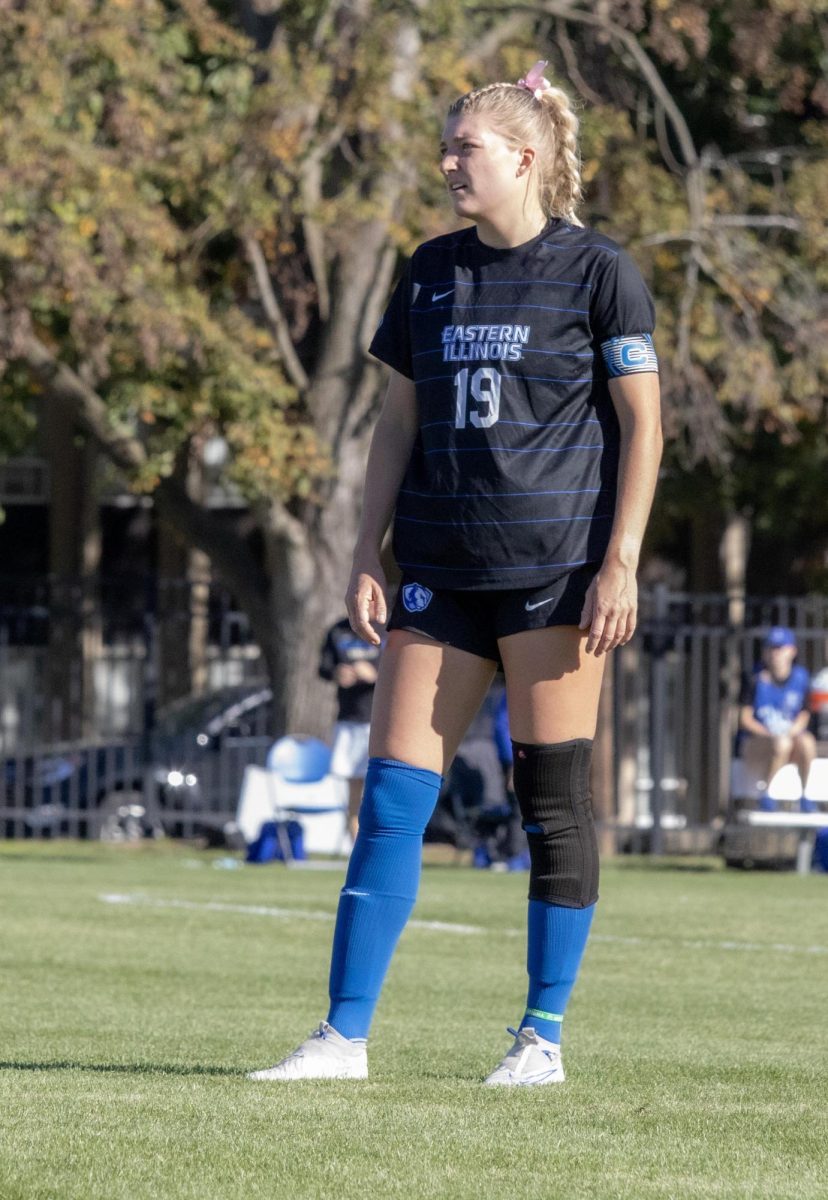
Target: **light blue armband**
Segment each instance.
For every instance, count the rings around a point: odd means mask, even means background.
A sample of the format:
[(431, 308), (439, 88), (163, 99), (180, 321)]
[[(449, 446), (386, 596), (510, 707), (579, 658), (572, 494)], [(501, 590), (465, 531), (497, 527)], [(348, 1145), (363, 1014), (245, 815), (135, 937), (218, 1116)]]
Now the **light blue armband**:
[(647, 372), (658, 372), (658, 362), (651, 335), (646, 333), (632, 336), (620, 336), (609, 339), (601, 344), (601, 350), (609, 376), (615, 377)]

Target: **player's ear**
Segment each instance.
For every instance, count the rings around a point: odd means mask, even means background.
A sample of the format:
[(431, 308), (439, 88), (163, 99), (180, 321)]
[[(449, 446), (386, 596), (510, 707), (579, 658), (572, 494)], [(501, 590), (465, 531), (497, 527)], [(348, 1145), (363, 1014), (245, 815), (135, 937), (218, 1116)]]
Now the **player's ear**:
[(536, 152), (534, 148), (530, 146), (521, 147), (517, 173), (520, 176), (526, 175), (532, 169), (536, 156)]

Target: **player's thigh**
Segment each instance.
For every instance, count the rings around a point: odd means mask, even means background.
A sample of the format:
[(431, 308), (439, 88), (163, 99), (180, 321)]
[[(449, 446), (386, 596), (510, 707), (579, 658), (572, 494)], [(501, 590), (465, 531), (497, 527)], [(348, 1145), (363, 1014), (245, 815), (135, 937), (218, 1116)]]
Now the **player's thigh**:
[(574, 626), (552, 626), (544, 629), (530, 630), (502, 637), (498, 643), (505, 673), (511, 737), (518, 741), (535, 744), (547, 744), (578, 738), (594, 738), (606, 656), (585, 653), (587, 633)]
[(395, 629), (390, 632), (381, 661), (373, 699), (370, 751), (372, 756), (391, 758), (440, 773), (445, 773), (470, 722), (482, 703), (493, 677), (496, 665), (493, 661), (444, 644), (412, 631)]

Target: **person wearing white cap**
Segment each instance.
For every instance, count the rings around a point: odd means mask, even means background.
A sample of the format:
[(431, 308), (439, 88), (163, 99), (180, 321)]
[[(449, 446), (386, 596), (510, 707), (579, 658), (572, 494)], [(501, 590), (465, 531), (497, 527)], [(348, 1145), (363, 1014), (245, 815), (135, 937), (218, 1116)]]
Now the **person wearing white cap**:
[(760, 780), (760, 808), (775, 809), (775, 803), (767, 794), (768, 785), (778, 771), (790, 762), (795, 763), (801, 778), (803, 791), (816, 750), (815, 738), (808, 730), (810, 715), (807, 703), (810, 687), (810, 677), (806, 668), (794, 662), (798, 652), (795, 635), (788, 627), (776, 626), (770, 629), (764, 641), (762, 662), (751, 678), (745, 681), (740, 700), (740, 730), (742, 737), (742, 756), (748, 769), (753, 771)]

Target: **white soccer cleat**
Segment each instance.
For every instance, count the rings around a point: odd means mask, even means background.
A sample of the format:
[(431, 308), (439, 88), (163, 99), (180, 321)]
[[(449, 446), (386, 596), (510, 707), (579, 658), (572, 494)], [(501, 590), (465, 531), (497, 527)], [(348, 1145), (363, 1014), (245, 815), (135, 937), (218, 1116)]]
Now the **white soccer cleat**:
[(484, 1082), (486, 1086), (528, 1086), (543, 1085), (563, 1082), (565, 1078), (559, 1045), (540, 1037), (532, 1027), (524, 1027), (519, 1031), (509, 1028), (508, 1032), (516, 1038), (508, 1053)]
[(328, 1022), (322, 1022), (317, 1030), (288, 1056), (271, 1068), (250, 1073), (246, 1078), (256, 1081), (285, 1081), (309, 1079), (363, 1079), (368, 1078), (367, 1051), (365, 1042), (354, 1042), (342, 1036)]

